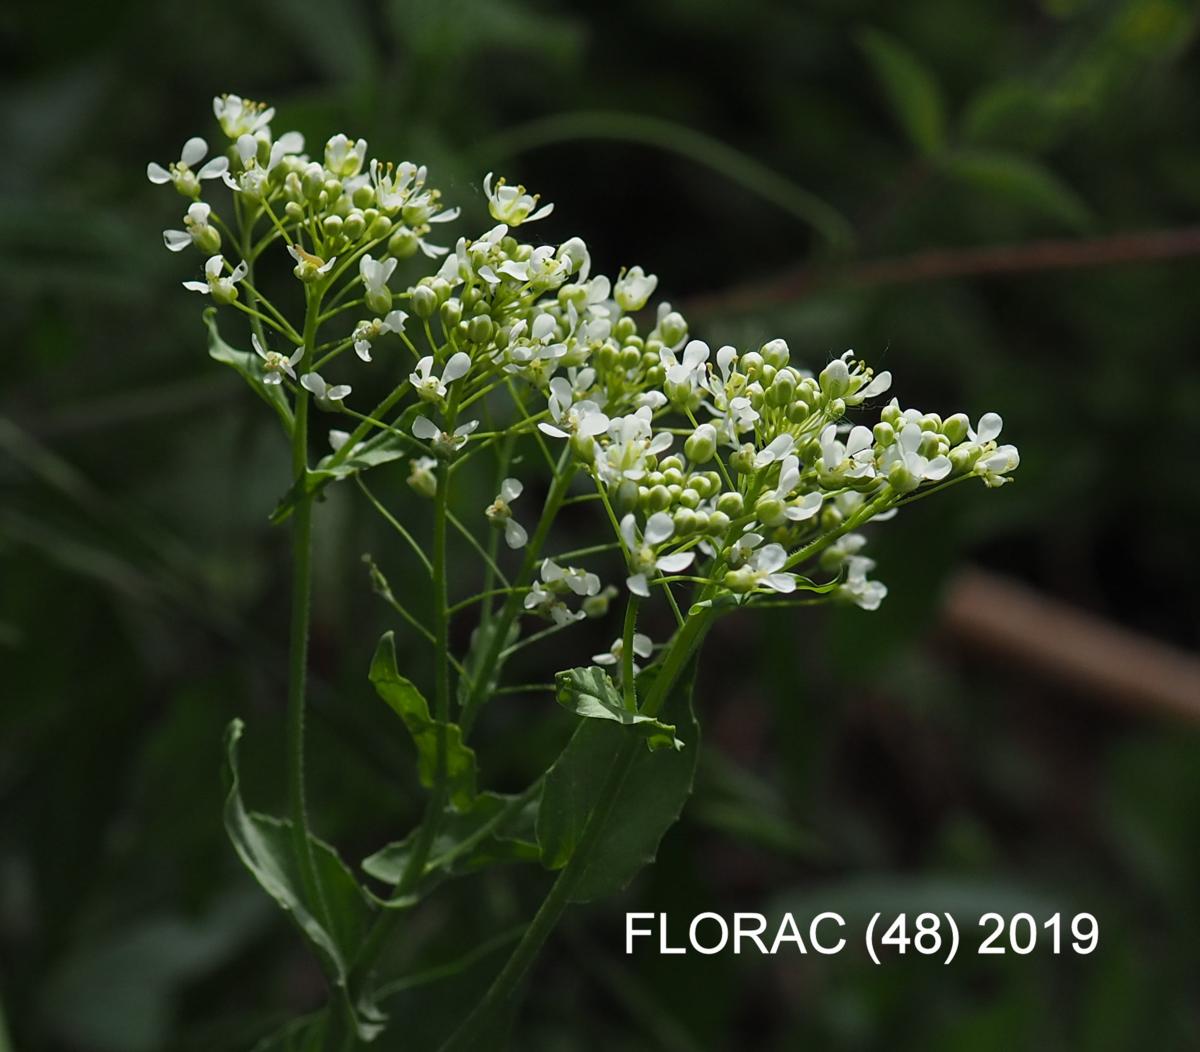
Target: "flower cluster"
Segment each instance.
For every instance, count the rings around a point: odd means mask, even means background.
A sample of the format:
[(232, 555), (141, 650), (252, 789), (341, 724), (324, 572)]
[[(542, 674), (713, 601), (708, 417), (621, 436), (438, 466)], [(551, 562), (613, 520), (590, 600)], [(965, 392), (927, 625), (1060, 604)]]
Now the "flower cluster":
[[(999, 444), (1001, 417), (942, 416), (889, 402), (868, 419), (866, 404), (887, 394), (892, 381), (849, 351), (814, 372), (793, 364), (789, 344), (778, 338), (751, 349), (716, 348), (692, 337), (685, 317), (664, 301), (647, 310), (659, 280), (637, 265), (612, 278), (594, 272), (590, 252), (579, 236), (548, 244), (522, 238), (524, 226), (552, 215), (553, 206), (489, 173), (482, 184), (493, 226), (446, 249), (428, 241), (434, 225), (456, 219), (419, 164), (369, 159), (366, 141), (335, 134), (312, 159), (298, 133), (272, 136), (273, 109), (229, 94), (214, 101), (214, 112), (230, 147), (201, 166), (209, 148), (203, 138), (188, 139), (177, 163), (147, 169), (153, 183), (171, 183), (190, 202), (180, 228), (163, 232), (172, 252), (195, 246), (206, 256), (203, 279), (184, 286), (251, 314), (262, 379), (333, 413), (346, 413), (352, 384), (328, 382), (321, 373), (351, 347), (363, 367), (389, 336), (416, 411), (402, 424), (405, 438), (420, 454), (411, 460), (409, 482), (418, 494), (434, 496), (439, 469), (502, 436), (532, 435), (552, 460), (552, 470), (586, 475), (606, 511), (625, 562), (626, 589), (641, 599), (679, 583), (736, 603), (808, 590), (875, 609), (885, 595), (858, 528), (931, 491), (971, 477), (1000, 487), (1020, 462), (1015, 446)], [(254, 266), (282, 241), (308, 294), (347, 330), (328, 342), (307, 341), (254, 287)], [(567, 601), (603, 596), (597, 575), (544, 560), (523, 607), (562, 624), (584, 615)], [(508, 477), (484, 515), (514, 549), (530, 537), (509, 507), (523, 492), (520, 480)], [(400, 263), (420, 253), (443, 260), (434, 272), (399, 290), (391, 287)], [(370, 414), (353, 432), (331, 433), (339, 461), (384, 427)], [(232, 190), (236, 232), (201, 195), (207, 182)], [(506, 419), (503, 432), (479, 430), (484, 407)], [(293, 345), (285, 353), (267, 347), (268, 331)], [(221, 252), (226, 240), (242, 257), (233, 263)]]

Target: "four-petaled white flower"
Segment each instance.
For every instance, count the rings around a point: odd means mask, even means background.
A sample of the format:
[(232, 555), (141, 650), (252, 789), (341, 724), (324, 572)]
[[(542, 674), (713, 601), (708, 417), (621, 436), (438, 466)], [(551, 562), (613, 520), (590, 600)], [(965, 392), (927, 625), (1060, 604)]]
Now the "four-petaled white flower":
[(223, 156), (215, 157), (206, 163), (197, 171), (192, 171), (204, 158), (208, 150), (207, 142), (202, 137), (192, 137), (184, 144), (179, 160), (165, 168), (155, 162), (149, 162), (146, 170), (148, 179), (157, 185), (171, 182), (180, 193), (188, 197), (196, 197), (200, 191), (200, 181), (220, 177), (228, 169), (228, 159)]
[(906, 424), (897, 437), (897, 441), (883, 452), (882, 469), (891, 485), (900, 492), (910, 492), (918, 488), (923, 481), (936, 481), (944, 478), (950, 473), (952, 466), (949, 457), (939, 454), (929, 459), (920, 452), (926, 434), (915, 421)]
[(610, 443), (602, 452), (597, 454), (596, 470), (609, 485), (614, 485), (625, 479), (637, 481), (646, 476), (646, 457), (664, 452), (673, 444), (673, 435), (665, 431), (653, 434), (650, 407), (643, 407), (631, 414), (609, 420), (608, 431)]
[(314, 396), (318, 404), (334, 404), (339, 403), (352, 392), (352, 388), (348, 385), (328, 385), (324, 379), (316, 372), (309, 372), (300, 377), (300, 384)]
[(665, 347), (660, 352), (660, 360), (666, 371), (666, 382), (668, 386), (689, 394), (697, 388), (707, 375), (706, 364), (710, 354), (710, 347), (704, 342), (697, 339), (688, 342), (683, 351), (682, 358), (678, 359), (673, 351)]
[(263, 383), (269, 385), (277, 385), (281, 383), (284, 374), (295, 381), (294, 366), (301, 360), (304, 352), (303, 348), (298, 348), (292, 356), (288, 357), (278, 352), (266, 350), (256, 334), (252, 334), (251, 341), (254, 349), (258, 356), (262, 359), (264, 371)]
[(836, 589), (836, 595), (853, 603), (863, 609), (869, 611), (877, 610), (888, 593), (888, 589), (882, 582), (868, 580), (867, 575), (875, 566), (875, 562), (866, 556), (851, 555), (846, 559), (847, 579)]
[(844, 443), (837, 439), (838, 426), (830, 423), (822, 431), (820, 437), (821, 456), (820, 467), (825, 476), (836, 476), (840, 478), (855, 478), (874, 477), (873, 432), (868, 428), (859, 424), (851, 428)]
[(453, 433), (447, 433), (427, 418), (419, 415), (412, 425), (412, 432), (418, 438), (431, 444), (435, 453), (441, 456), (449, 456), (461, 449), (466, 443), (470, 434), (476, 430), (479, 424), (479, 420), (471, 420), (457, 427)]
[(537, 425), (542, 432), (556, 438), (569, 438), (575, 435), (594, 437), (608, 430), (610, 421), (595, 402), (588, 400), (574, 402), (574, 388), (566, 377), (556, 377), (550, 381), (550, 392), (548, 400), (549, 411), (554, 423), (542, 421)]
[(634, 266), (627, 271), (623, 271), (618, 278), (613, 291), (614, 299), (623, 310), (631, 312), (640, 310), (644, 307), (656, 288), (658, 280), (655, 274), (646, 275), (641, 266)]
[(776, 498), (784, 504), (783, 515), (786, 519), (795, 522), (804, 521), (813, 517), (821, 510), (824, 496), (818, 491), (810, 491), (795, 501), (790, 503), (792, 493), (797, 489), (800, 481), (799, 459), (793, 455), (787, 455), (781, 462), (779, 478), (775, 493)]
[(504, 530), (506, 543), (513, 549), (519, 549), (527, 543), (528, 537), (527, 531), (512, 517), (511, 503), (519, 497), (523, 491), (523, 484), (517, 479), (509, 477), (502, 481), (499, 493), (493, 502), (485, 511), (485, 515), (491, 524)]
[(362, 257), (359, 267), (360, 275), (368, 297), (391, 295), (387, 284), (398, 263), (397, 259), (376, 260), (368, 254)]
[[(624, 673), (624, 639), (619, 637), (613, 643), (608, 651), (600, 654), (593, 655), (592, 660), (595, 664), (603, 666), (615, 666), (617, 683), (622, 682)], [(650, 637), (642, 633), (634, 633), (632, 644), (632, 651), (635, 656), (647, 659), (652, 655), (653, 645)], [(635, 659), (632, 663), (632, 670), (634, 677), (640, 673), (641, 667)]]
[(674, 533), (674, 523), (670, 515), (663, 512), (656, 512), (649, 517), (640, 537), (635, 518), (631, 512), (620, 521), (621, 536), (627, 552), (632, 572), (625, 582), (632, 593), (641, 597), (649, 597), (648, 574), (655, 572), (678, 573), (690, 566), (694, 559), (694, 552), (689, 551), (657, 556), (654, 549), (668, 541)]
[(451, 356), (446, 365), (440, 378), (432, 372), (434, 359), (432, 355), (423, 357), (417, 362), (416, 370), (409, 375), (409, 380), (418, 397), (427, 402), (439, 403), (445, 399), (449, 385), (467, 374), (471, 366), (470, 355), (460, 351)]
[(324, 151), (325, 167), (336, 177), (342, 179), (352, 178), (359, 173), (365, 161), (367, 146), (366, 140), (361, 138), (353, 142), (345, 135), (340, 133), (328, 139)]
[(211, 257), (205, 263), (206, 282), (186, 281), (182, 283), (186, 289), (204, 294), (211, 294), (220, 302), (228, 303), (237, 297), (235, 285), (243, 279), (248, 272), (248, 265), (243, 261), (227, 275), (223, 276), (225, 261), (223, 256), (219, 254)]
[(233, 190), (252, 198), (260, 198), (264, 195), (270, 174), (295, 143), (287, 135), (270, 145), (267, 164), (261, 165), (258, 160), (259, 139), (251, 134), (243, 134), (237, 139), (236, 148), (242, 167), (236, 176), (227, 169), (221, 172), (222, 180)]
[(753, 463), (755, 469), (760, 470), (791, 454), (795, 446), (794, 437), (788, 432), (777, 436), (765, 447), (756, 453)]
[(787, 561), (787, 553), (781, 544), (773, 543), (753, 551), (745, 568), (754, 588), (764, 588), (787, 595), (796, 589), (796, 581), (794, 575), (782, 571)]
[(359, 358), (365, 362), (372, 362), (371, 351), (373, 341), (383, 335), (389, 333), (399, 334), (403, 332), (408, 315), (404, 311), (392, 310), (385, 317), (361, 321), (356, 325), (352, 335), (354, 349)]
[(288, 244), (287, 250), (297, 264), (293, 272), (298, 279), (305, 282), (312, 281), (330, 272), (337, 260), (336, 255), (327, 261), (314, 254), (307, 251), (297, 244)]
[(509, 186), (502, 176), (492, 186), (493, 173), (489, 172), (484, 178), (483, 187), (491, 216), (499, 222), (515, 227), (527, 222), (537, 221), (550, 215), (554, 208), (553, 204), (547, 204), (534, 211), (540, 196), (528, 194), (523, 186)]

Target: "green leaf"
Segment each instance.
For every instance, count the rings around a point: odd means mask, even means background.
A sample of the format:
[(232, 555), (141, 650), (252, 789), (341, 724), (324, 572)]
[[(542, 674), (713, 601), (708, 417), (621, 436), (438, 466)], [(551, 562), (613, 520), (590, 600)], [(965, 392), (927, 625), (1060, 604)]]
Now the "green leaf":
[(913, 53), (892, 37), (875, 29), (866, 29), (858, 34), (858, 43), (870, 64), (898, 121), (912, 142), (923, 154), (934, 155), (944, 148), (946, 136), (946, 106), (938, 84), (930, 72)]
[[(539, 854), (534, 832), (538, 801), (536, 796), (514, 796), (487, 792), (477, 796), (466, 811), (445, 810), (439, 825), (418, 890), (423, 894), (448, 876), (459, 875), (504, 862), (537, 860)], [(414, 832), (402, 841), (390, 844), (363, 861), (363, 869), (371, 876), (393, 886), (399, 883), (408, 866), (418, 831)]]
[(1052, 148), (1060, 138), (1070, 114), (1071, 104), (1061, 95), (1021, 80), (1003, 80), (987, 86), (970, 101), (962, 117), (960, 134), (968, 145), (1036, 152)]
[[(642, 867), (654, 861), (661, 837), (675, 823), (691, 791), (698, 755), (699, 727), (690, 705), (695, 664), (682, 674), (669, 696), (663, 712), (683, 729), (691, 745), (688, 749), (651, 751), (639, 747), (617, 792), (613, 808), (596, 841), (587, 867), (581, 871), (571, 896), (574, 902), (587, 902), (622, 890)], [(537, 820), (537, 835), (543, 866), (559, 869), (569, 862), (599, 800), (614, 759), (630, 741), (625, 730), (609, 719), (589, 719), (580, 724), (562, 754), (547, 773)], [(656, 669), (639, 676), (640, 689), (652, 680)]]
[(261, 398), (277, 412), (287, 432), (291, 431), (293, 424), (292, 412), (282, 385), (268, 385), (263, 382), (260, 361), (257, 355), (251, 351), (237, 350), (224, 341), (219, 332), (216, 320), (216, 307), (207, 307), (202, 315), (209, 332), (209, 354), (212, 359), (232, 367)]
[(650, 750), (666, 748), (683, 749), (683, 743), (675, 735), (675, 727), (648, 716), (626, 708), (622, 696), (607, 673), (597, 666), (575, 668), (560, 672), (556, 676), (556, 700), (565, 708), (581, 717), (610, 720), (622, 725), (634, 727), (638, 733), (645, 735)]
[[(241, 860), (260, 885), (293, 920), (319, 955), (330, 979), (348, 999), (346, 984), (351, 964), (370, 927), (372, 908), (364, 891), (331, 845), (310, 836), (320, 891), (320, 902), (309, 901), (293, 846), (291, 822), (245, 810), (241, 797), (236, 748), (244, 730), (242, 720), (233, 720), (226, 731), (227, 770), (229, 785), (224, 812), (225, 828)], [(369, 1004), (351, 1009), (360, 1038), (368, 1040), (379, 1031), (382, 1018)]]
[(1089, 208), (1076, 192), (1039, 161), (1005, 151), (957, 151), (945, 159), (944, 168), (954, 178), (1054, 219), (1075, 230), (1085, 230), (1092, 225), (1092, 215)]
[[(465, 706), (484, 665), (486, 656), (494, 644), (499, 627), (497, 619), (479, 625), (472, 633), (469, 647), (463, 663), (466, 675), (459, 678), (457, 686), (457, 697), (459, 704)], [(520, 633), (520, 619), (513, 619), (508, 625), (505, 638), (496, 659), (491, 665), (488, 677), (482, 688), (481, 697), (485, 701), (491, 698), (497, 687), (504, 663), (502, 657), (504, 651), (515, 643)]]
[(451, 801), (456, 809), (467, 812), (475, 798), (477, 766), (475, 752), (463, 743), (461, 728), (455, 723), (441, 724), (432, 718), (427, 701), (415, 685), (398, 673), (393, 633), (389, 631), (381, 638), (371, 664), (369, 678), (380, 697), (401, 717), (417, 748), (419, 779), (426, 788), (432, 787), (437, 764), (439, 729), (445, 732), (447, 775)]
[(272, 512), (270, 521), (277, 525), (287, 520), (300, 500), (317, 494), (330, 483), (347, 479), (361, 472), (414, 454), (413, 444), (403, 437), (419, 409), (419, 405), (413, 405), (404, 411), (389, 431), (380, 433), (358, 444), (350, 454), (340, 461), (335, 460), (336, 454), (328, 454), (294, 484)]

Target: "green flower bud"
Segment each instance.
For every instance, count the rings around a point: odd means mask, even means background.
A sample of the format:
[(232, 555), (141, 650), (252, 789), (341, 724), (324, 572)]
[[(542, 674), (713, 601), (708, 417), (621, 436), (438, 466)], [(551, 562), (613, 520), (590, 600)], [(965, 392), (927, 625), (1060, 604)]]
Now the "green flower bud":
[(710, 517), (708, 512), (704, 510), (698, 510), (694, 512), (695, 518), (694, 523), (692, 528), (694, 532), (701, 533), (708, 533), (710, 524)]
[(829, 402), (828, 409), (830, 416), (836, 419), (840, 418), (845, 415), (846, 405), (844, 400), (840, 398), (836, 398)]
[(666, 487), (672, 503), (678, 502), (682, 494), (682, 486), (679, 484), (668, 484)]
[(954, 474), (961, 474), (971, 470), (982, 454), (982, 448), (974, 443), (964, 443), (952, 449), (948, 454)]
[(445, 302), (449, 297), (452, 291), (450, 284), (446, 279), (440, 277), (436, 277), (429, 281), (429, 286), (434, 292), (437, 297), (438, 304)]
[(658, 469), (665, 472), (673, 469), (681, 472), (684, 466), (683, 460), (676, 454), (671, 454), (659, 460)]
[(731, 517), (740, 517), (744, 510), (744, 500), (741, 494), (735, 491), (731, 491), (720, 494), (716, 502), (717, 510)]
[(887, 475), (888, 482), (898, 493), (906, 493), (911, 492), (919, 488), (921, 480), (906, 467), (902, 461), (893, 464)]
[(604, 343), (597, 348), (593, 355), (593, 359), (599, 369), (607, 371), (612, 369), (616, 364), (618, 357), (617, 349), (609, 343)]
[(463, 310), (461, 301), (456, 298), (450, 298), (440, 305), (439, 311), (443, 324), (449, 327), (456, 326), (462, 319)]
[(674, 347), (683, 341), (688, 333), (688, 326), (686, 320), (677, 312), (672, 311), (665, 315), (657, 328), (663, 342), (667, 347)]
[(613, 498), (614, 507), (618, 515), (622, 516), (635, 510), (638, 496), (638, 485), (631, 480), (625, 479), (619, 485)]
[(585, 597), (580, 604), (580, 608), (588, 618), (599, 618), (605, 616), (608, 612), (611, 600), (619, 594), (615, 586), (609, 585), (596, 595)]
[(701, 424), (684, 443), (684, 452), (689, 461), (695, 464), (703, 464), (709, 462), (716, 453), (716, 431), (712, 424)]
[(368, 291), (365, 300), (368, 310), (380, 315), (387, 313), (392, 307), (392, 293), (386, 286)]
[(695, 512), (688, 508), (684, 507), (678, 509), (673, 516), (673, 521), (677, 535), (685, 535), (691, 533), (696, 529), (697, 517)]
[(753, 380), (758, 378), (765, 363), (762, 355), (753, 351), (741, 356), (740, 363), (742, 371), (746, 376)]
[(400, 225), (395, 228), (388, 242), (388, 253), (399, 259), (411, 258), (419, 249), (419, 239), (412, 229), (406, 226)]
[(617, 341), (623, 345), (629, 342), (630, 338), (636, 336), (637, 332), (637, 328), (636, 324), (632, 318), (626, 315), (619, 318), (613, 327), (612, 334)]
[(621, 367), (627, 370), (635, 368), (641, 363), (641, 351), (635, 347), (623, 347), (620, 352), (619, 359)]
[(646, 383), (649, 387), (656, 388), (662, 387), (665, 382), (665, 368), (660, 364), (647, 370), (645, 376)]
[(755, 586), (754, 572), (746, 568), (728, 571), (723, 580), (724, 586), (735, 594), (744, 594), (750, 592)]
[(372, 240), (384, 237), (391, 231), (393, 224), (391, 219), (384, 215), (380, 215), (370, 223), (367, 232), (367, 237)]
[(821, 391), (830, 399), (839, 398), (848, 392), (850, 387), (849, 368), (845, 361), (839, 358), (829, 363), (819, 375), (819, 383)]
[(438, 305), (436, 293), (427, 285), (420, 285), (412, 290), (411, 301), (414, 313), (420, 318), (428, 319), (432, 316)]
[[(668, 487), (675, 485), (682, 485), (684, 479), (684, 475), (678, 466), (674, 462), (669, 465), (665, 461), (660, 464), (660, 468), (664, 469), (662, 472), (664, 481)], [(673, 457), (668, 459), (675, 462), (678, 459)]]
[(918, 423), (922, 430), (927, 431), (939, 431), (943, 423), (939, 414), (933, 413), (926, 413), (920, 417)]
[(652, 512), (657, 511), (663, 511), (671, 505), (671, 495), (666, 486), (660, 483), (650, 486), (647, 504), (648, 509)]
[(778, 338), (768, 342), (761, 347), (760, 352), (764, 360), (776, 369), (781, 369), (788, 364), (790, 357), (789, 348), (785, 340)]
[(344, 220), (343, 233), (351, 242), (356, 241), (361, 238), (366, 229), (366, 222), (362, 212), (355, 211), (348, 214)]
[(485, 314), (471, 318), (468, 327), (468, 337), (473, 343), (484, 344), (489, 341), (494, 329), (492, 319)]
[(962, 412), (951, 416), (945, 420), (942, 426), (942, 433), (952, 446), (956, 446), (966, 439), (970, 426), (969, 418)]
[(375, 192), (373, 187), (369, 184), (365, 184), (357, 187), (354, 191), (351, 198), (354, 206), (359, 209), (364, 209), (373, 205), (375, 201)]
[(421, 496), (431, 499), (435, 496), (437, 483), (434, 469), (436, 461), (429, 457), (420, 457), (410, 461), (410, 471), (407, 481), (410, 487)]
[(729, 515), (719, 509), (708, 514), (708, 523), (706, 531), (710, 536), (718, 537), (723, 536), (729, 528), (731, 521)]
[(301, 221), (304, 217), (304, 210), (299, 203), (292, 201), (288, 201), (283, 209), (285, 218), (294, 221)]
[(695, 510), (701, 502), (701, 495), (694, 489), (690, 487), (684, 487), (680, 495), (679, 502), (685, 507)]
[(895, 443), (896, 437), (895, 431), (892, 425), (882, 420), (876, 423), (872, 429), (875, 443), (878, 447), (883, 448)]
[(219, 231), (211, 225), (207, 225), (200, 230), (198, 234), (194, 234), (194, 241), (198, 248), (206, 255), (210, 256), (218, 253), (221, 245), (221, 239)]
[(595, 439), (591, 436), (580, 434), (573, 434), (569, 440), (569, 445), (572, 455), (578, 460), (585, 463), (589, 463), (595, 459)]
[(754, 510), (756, 517), (764, 524), (768, 526), (777, 526), (786, 521), (785, 506), (783, 502), (773, 494), (765, 494), (757, 500)]
[(734, 471), (742, 474), (753, 472), (756, 453), (755, 447), (750, 443), (745, 443), (730, 456), (730, 464)]

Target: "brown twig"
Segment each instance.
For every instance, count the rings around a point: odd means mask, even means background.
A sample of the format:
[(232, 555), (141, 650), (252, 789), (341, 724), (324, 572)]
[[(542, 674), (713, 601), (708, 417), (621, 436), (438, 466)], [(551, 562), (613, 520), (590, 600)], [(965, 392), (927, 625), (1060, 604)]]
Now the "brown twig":
[(962, 570), (951, 582), (943, 608), (943, 625), (953, 637), (998, 659), (1032, 669), (1090, 698), (1151, 714), (1200, 720), (1200, 659), (1183, 650), (1113, 624), (1004, 577), (976, 569)]
[(865, 287), (1054, 270), (1141, 263), (1200, 256), (1200, 225), (1174, 229), (1126, 233), (1083, 239), (1048, 239), (1021, 244), (959, 249), (929, 249), (902, 256), (827, 266), (802, 267), (772, 278), (693, 298), (687, 305), (693, 315), (746, 311), (800, 299), (818, 286)]

